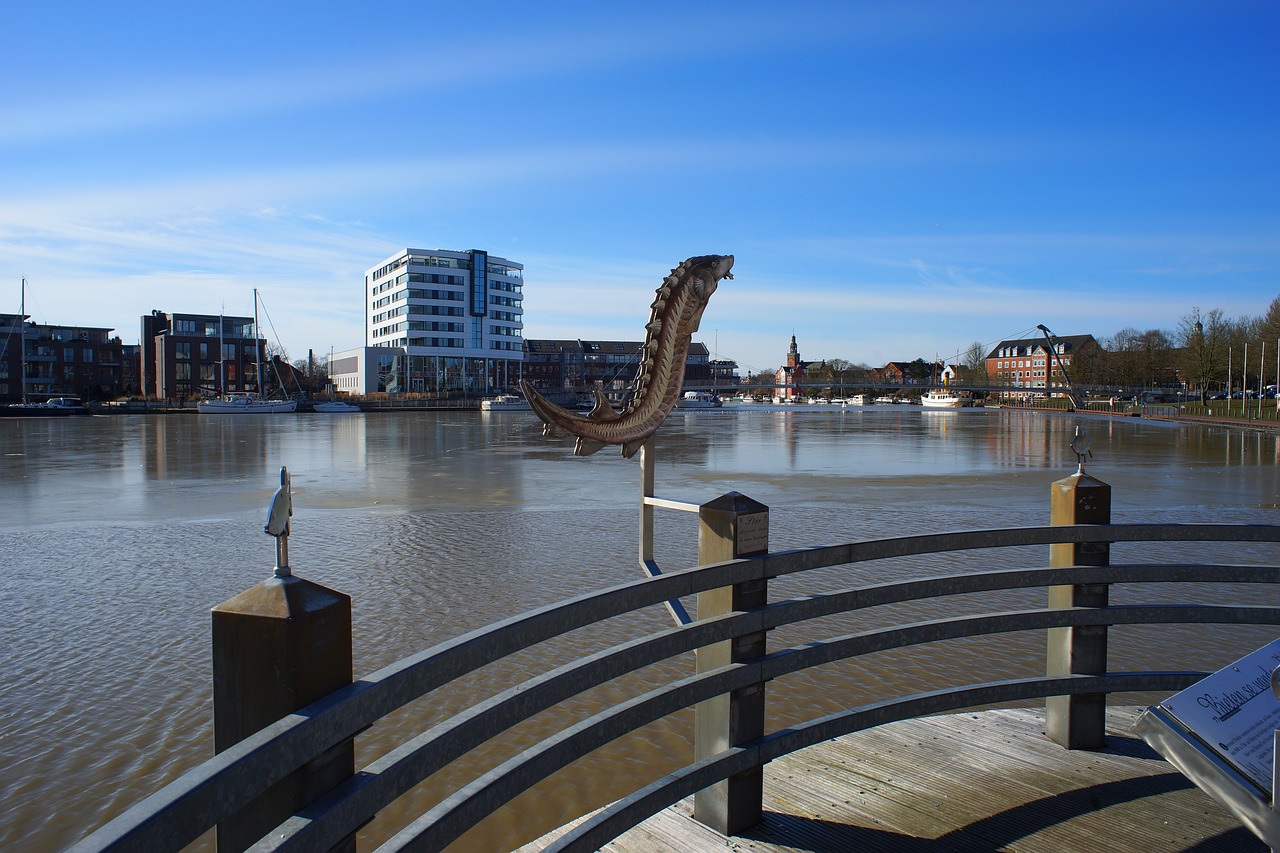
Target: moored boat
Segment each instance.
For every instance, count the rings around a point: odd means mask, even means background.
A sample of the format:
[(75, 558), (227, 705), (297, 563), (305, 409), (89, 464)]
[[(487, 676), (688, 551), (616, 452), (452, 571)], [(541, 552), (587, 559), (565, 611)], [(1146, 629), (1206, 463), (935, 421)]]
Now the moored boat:
[[(271, 414), (296, 412), (298, 401), (289, 399), (270, 399), (254, 392), (224, 393), (217, 397), (199, 401), (197, 405), (197, 411), (202, 414)], [(260, 328), (258, 320), (258, 290), (254, 288), (254, 335), (256, 341), (260, 341)], [(260, 350), (255, 359), (257, 365), (256, 380), (256, 389), (263, 388), (262, 370), (262, 353)]]
[(203, 414), (267, 414), (296, 412), (297, 404), (296, 400), (270, 400), (251, 393), (232, 393), (208, 400), (198, 401), (197, 411)]
[(362, 410), (358, 406), (344, 401), (336, 400), (329, 400), (315, 403), (313, 409), (317, 413), (333, 414), (350, 413), (357, 413)]
[(493, 398), (481, 401), (480, 406), (482, 411), (512, 410), (523, 411), (532, 410), (527, 400), (519, 396), (511, 394), (501, 394)]
[(676, 403), (677, 408), (686, 409), (697, 409), (720, 408), (723, 401), (715, 394), (703, 391), (688, 391)]
[(931, 389), (922, 396), (920, 401), (923, 406), (930, 408), (957, 408), (971, 405), (971, 400), (946, 389)]

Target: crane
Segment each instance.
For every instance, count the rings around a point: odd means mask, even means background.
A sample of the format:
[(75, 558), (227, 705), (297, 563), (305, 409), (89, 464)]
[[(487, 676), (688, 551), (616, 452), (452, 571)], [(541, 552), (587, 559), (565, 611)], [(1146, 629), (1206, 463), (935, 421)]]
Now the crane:
[(1049, 345), (1050, 352), (1063, 376), (1065, 394), (1073, 411), (1080, 411), (1085, 409), (1083, 402), (1078, 398), (1072, 386), (1067, 370), (1061, 359), (1059, 352), (1059, 343), (1050, 330), (1044, 324), (1040, 324), (1035, 327), (1043, 333)]

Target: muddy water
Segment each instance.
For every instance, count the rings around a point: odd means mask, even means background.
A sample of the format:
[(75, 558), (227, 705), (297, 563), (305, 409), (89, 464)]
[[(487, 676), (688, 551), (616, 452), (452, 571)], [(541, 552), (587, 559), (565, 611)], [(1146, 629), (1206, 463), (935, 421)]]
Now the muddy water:
[[(127, 416), (0, 423), (0, 593), (8, 611), (0, 624), (0, 849), (60, 849), (212, 754), (209, 609), (269, 576), (275, 544), (260, 531), (282, 464), (293, 473), (295, 513), (290, 550), (295, 573), (353, 596), (356, 673), (365, 674), (446, 638), (548, 602), (636, 577), (638, 465), (606, 450), (586, 460), (570, 456), (568, 442), (543, 438), (528, 412), (273, 417)], [(735, 490), (771, 506), (771, 546), (783, 548), (931, 531), (1045, 523), (1050, 482), (1075, 470), (1068, 444), (1076, 418), (1025, 412), (938, 411), (893, 407), (842, 410), (814, 407), (677, 412), (659, 433), (656, 477), (660, 496), (699, 503)], [(1124, 419), (1089, 419), (1094, 452), (1088, 471), (1114, 486), (1114, 519), (1275, 523), (1280, 516), (1280, 438), (1272, 434)], [(1010, 677), (1034, 672), (1042, 638), (990, 640), (824, 668), (770, 684), (771, 727), (894, 691), (971, 676)], [(507, 849), (682, 763), (691, 755), (687, 715), (678, 715), (575, 765), (464, 838), (457, 849)], [(655, 610), (572, 636), (475, 675), (440, 696), (406, 709), (360, 738), (358, 761), (365, 763), (434, 721), (553, 663), (554, 656), (602, 647), (633, 631), (665, 626), (666, 612)], [(679, 659), (540, 718), (394, 805), (361, 832), (361, 848), (370, 849), (453, 785), (578, 716), (690, 668)], [(1127, 630), (1113, 641), (1113, 658), (1152, 668), (1215, 667), (1274, 636), (1274, 630), (1192, 628)], [(949, 557), (776, 581), (774, 597), (875, 579), (965, 569)], [(694, 563), (697, 530), (692, 516), (660, 511), (658, 561), (666, 568)], [(1207, 553), (1171, 546), (1168, 555), (1228, 562), (1275, 562), (1275, 551), (1226, 547)], [(984, 553), (981, 567), (1042, 564), (1044, 555)], [(1267, 597), (1255, 591), (1211, 589), (1198, 594), (1206, 600)], [(834, 634), (873, 624), (845, 619), (803, 629)], [(774, 648), (814, 635), (794, 629), (770, 637)], [(918, 606), (917, 618), (944, 614), (952, 604)]]

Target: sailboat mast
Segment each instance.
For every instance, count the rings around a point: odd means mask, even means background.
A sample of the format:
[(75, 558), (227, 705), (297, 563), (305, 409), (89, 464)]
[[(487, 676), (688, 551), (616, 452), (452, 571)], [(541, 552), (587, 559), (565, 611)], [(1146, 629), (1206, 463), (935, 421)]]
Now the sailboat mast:
[(226, 378), (225, 363), (225, 305), (220, 311), (219, 326), (219, 367), (218, 394), (220, 397), (225, 395)]
[(27, 388), (25, 330), (26, 323), (25, 306), (25, 277), (21, 278), (19, 329), (19, 344), (21, 359), (20, 376), (21, 398), (23, 405), (28, 402)]
[(262, 388), (262, 366), (261, 361), (265, 354), (261, 339), (258, 312), (258, 291), (254, 287), (254, 327), (256, 362), (257, 367), (256, 372), (256, 392), (259, 397), (263, 397)]

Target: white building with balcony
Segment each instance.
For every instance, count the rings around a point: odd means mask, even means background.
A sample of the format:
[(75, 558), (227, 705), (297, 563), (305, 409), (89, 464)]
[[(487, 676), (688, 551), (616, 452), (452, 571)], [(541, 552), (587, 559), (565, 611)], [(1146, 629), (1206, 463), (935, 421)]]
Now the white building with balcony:
[(479, 250), (406, 249), (388, 258), (366, 272), (366, 347), (402, 349), (396, 386), (398, 390), (451, 396), (469, 394), (486, 395), (517, 386), (522, 375), (523, 357), (523, 265)]

